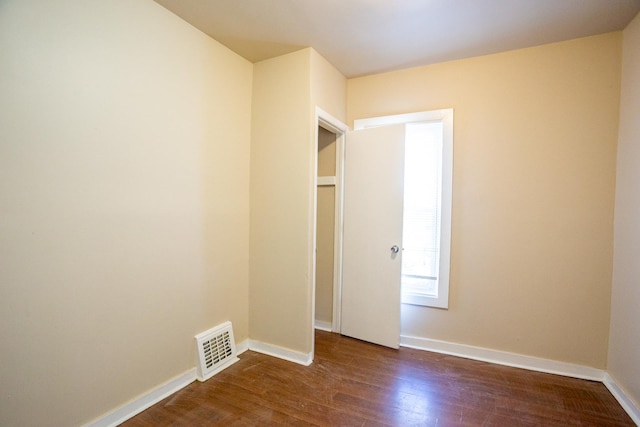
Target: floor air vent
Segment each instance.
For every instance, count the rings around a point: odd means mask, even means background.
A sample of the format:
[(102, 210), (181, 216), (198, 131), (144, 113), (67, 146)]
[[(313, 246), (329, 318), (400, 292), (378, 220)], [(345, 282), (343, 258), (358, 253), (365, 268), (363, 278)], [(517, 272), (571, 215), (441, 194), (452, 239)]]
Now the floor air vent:
[(195, 336), (198, 352), (197, 377), (199, 381), (205, 381), (223, 369), (238, 361), (231, 322), (226, 322), (218, 326)]

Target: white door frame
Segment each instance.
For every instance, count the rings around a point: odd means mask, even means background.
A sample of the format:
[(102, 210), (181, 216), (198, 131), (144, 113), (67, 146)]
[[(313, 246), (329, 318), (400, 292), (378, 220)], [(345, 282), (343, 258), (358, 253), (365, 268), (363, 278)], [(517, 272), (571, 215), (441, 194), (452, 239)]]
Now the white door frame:
[(318, 126), (336, 134), (335, 209), (334, 248), (333, 306), (332, 332), (340, 332), (341, 324), (341, 305), (342, 271), (343, 193), (345, 135), (349, 127), (317, 106), (316, 109), (314, 131), (315, 135), (312, 152), (313, 159), (312, 164), (313, 176), (311, 193), (313, 194), (312, 219), (311, 229), (313, 234), (311, 251), (312, 263), (311, 286), (312, 303), (311, 312), (312, 338), (315, 330), (315, 302), (316, 283), (315, 278), (316, 268), (317, 220), (317, 191), (318, 179), (317, 175), (318, 139)]

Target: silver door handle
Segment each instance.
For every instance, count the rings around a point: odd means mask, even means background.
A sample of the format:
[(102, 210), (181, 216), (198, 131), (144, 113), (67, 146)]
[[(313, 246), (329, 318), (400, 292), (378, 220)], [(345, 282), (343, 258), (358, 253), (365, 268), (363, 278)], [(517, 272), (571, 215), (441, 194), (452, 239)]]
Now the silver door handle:
[(394, 253), (398, 253), (399, 251), (399, 247), (396, 245), (395, 245), (391, 247), (391, 251)]

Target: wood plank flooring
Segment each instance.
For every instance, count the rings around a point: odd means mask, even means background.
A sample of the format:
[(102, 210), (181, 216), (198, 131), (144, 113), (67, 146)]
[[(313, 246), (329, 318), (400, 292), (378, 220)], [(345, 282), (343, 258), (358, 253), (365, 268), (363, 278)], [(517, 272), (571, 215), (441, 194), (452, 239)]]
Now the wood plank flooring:
[(269, 425), (326, 426), (635, 426), (633, 422), (603, 384), (485, 363), (446, 355), (404, 348), (393, 350), (330, 333), (317, 331), (315, 359), (311, 366), (306, 367), (249, 351), (240, 356), (241, 360), (204, 383), (195, 382), (123, 424), (127, 427), (148, 426), (246, 426)]

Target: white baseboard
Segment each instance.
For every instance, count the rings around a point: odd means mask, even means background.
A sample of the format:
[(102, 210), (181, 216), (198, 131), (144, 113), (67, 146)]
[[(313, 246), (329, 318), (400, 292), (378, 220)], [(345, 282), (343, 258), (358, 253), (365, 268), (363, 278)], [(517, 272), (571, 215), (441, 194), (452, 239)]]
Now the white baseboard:
[(237, 355), (239, 355), (243, 353), (248, 350), (249, 350), (249, 340), (247, 339), (239, 343), (236, 343), (236, 351)]
[(623, 388), (619, 386), (615, 380), (609, 373), (605, 373), (603, 384), (608, 388), (611, 393), (625, 410), (636, 424), (640, 427), (640, 408), (628, 395)]
[(323, 331), (332, 332), (332, 323), (323, 321), (316, 320), (314, 324), (315, 329), (321, 330)]
[(407, 336), (401, 336), (401, 346), (440, 353), (508, 366), (577, 378), (602, 382), (638, 426), (640, 426), (640, 409), (633, 399), (620, 387), (608, 372), (594, 368), (573, 364), (501, 351), (443, 341)]
[(277, 346), (253, 340), (249, 340), (249, 350), (275, 357), (296, 363), (306, 366), (309, 366), (313, 360), (313, 353), (303, 353)]
[(401, 336), (401, 346), (424, 350), (503, 365), (559, 375), (602, 382), (606, 371), (590, 367), (540, 358), (484, 348), (430, 339), (407, 336)]
[[(197, 371), (195, 367), (182, 374), (151, 390), (135, 399), (96, 419), (86, 424), (85, 427), (115, 427), (190, 384), (197, 379)], [(276, 346), (250, 340), (248, 339), (236, 344), (236, 352), (239, 355), (250, 349), (254, 351), (283, 359), (307, 366), (310, 365), (313, 359), (312, 354), (306, 354), (297, 352)]]
[(159, 386), (124, 405), (85, 425), (88, 427), (109, 427), (116, 426), (129, 419), (181, 389), (185, 387), (196, 380), (196, 368), (195, 367)]
[[(640, 426), (640, 409), (637, 405), (606, 371), (584, 366), (490, 349), (423, 338), (407, 336), (401, 336), (401, 346), (467, 358), (492, 363), (536, 371), (602, 382), (622, 406), (636, 424)], [(87, 427), (114, 427), (133, 417), (146, 409), (185, 387), (196, 380), (196, 369), (193, 368), (174, 378), (128, 403), (85, 425)], [(237, 354), (241, 354), (248, 350), (254, 351), (307, 366), (313, 362), (313, 354), (297, 352), (289, 349), (253, 340), (245, 340), (235, 345)]]

